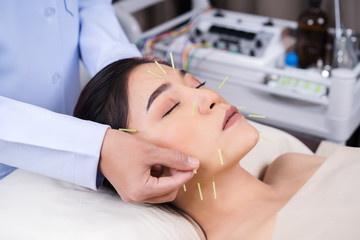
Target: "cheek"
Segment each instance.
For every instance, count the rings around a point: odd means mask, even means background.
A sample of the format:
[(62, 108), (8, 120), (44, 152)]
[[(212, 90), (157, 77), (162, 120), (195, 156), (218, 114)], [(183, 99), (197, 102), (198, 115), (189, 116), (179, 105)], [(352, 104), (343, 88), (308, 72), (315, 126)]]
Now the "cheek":
[[(212, 147), (215, 143), (214, 139), (207, 134), (207, 131), (199, 124), (194, 123), (192, 119), (184, 119), (175, 122), (171, 122), (171, 124), (164, 124), (161, 126), (161, 130), (154, 128), (153, 131), (157, 131), (149, 135), (153, 136), (150, 141), (159, 146), (180, 151), (190, 156), (198, 158), (201, 160), (206, 158), (207, 150)], [(211, 144), (211, 146), (208, 145)]]

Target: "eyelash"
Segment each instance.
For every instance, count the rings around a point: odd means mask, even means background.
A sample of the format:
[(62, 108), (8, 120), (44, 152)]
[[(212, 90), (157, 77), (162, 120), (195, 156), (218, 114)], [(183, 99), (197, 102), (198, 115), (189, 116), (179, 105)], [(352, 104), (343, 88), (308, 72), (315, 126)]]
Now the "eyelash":
[[(181, 102), (177, 102), (174, 106), (167, 111), (163, 116), (163, 118), (170, 114), (180, 103)], [(206, 83), (206, 81), (202, 82), (204, 83), (199, 84), (196, 88), (197, 89), (205, 85)]]
[(206, 81), (205, 81), (196, 87), (197, 89), (205, 85), (206, 83)]
[(181, 102), (177, 102), (174, 106), (167, 111), (163, 116), (163, 118), (171, 113), (173, 109), (175, 109), (180, 103)]

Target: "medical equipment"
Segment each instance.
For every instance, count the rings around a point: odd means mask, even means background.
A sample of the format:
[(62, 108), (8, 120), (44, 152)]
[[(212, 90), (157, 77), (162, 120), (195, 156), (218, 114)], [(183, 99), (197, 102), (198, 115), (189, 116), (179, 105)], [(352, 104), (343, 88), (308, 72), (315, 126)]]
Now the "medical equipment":
[(322, 0), (308, 0), (308, 8), (303, 11), (298, 15), (297, 20), (298, 25), (296, 39), (297, 37), (296, 46), (296, 52), (298, 57), (298, 61), (296, 65), (301, 68), (306, 68), (310, 67), (315, 66), (319, 63), (323, 63), (325, 58), (325, 53), (326, 45), (328, 37), (327, 31), (328, 27), (328, 17), (326, 13), (321, 9)]
[(330, 69), (300, 69), (287, 67), (283, 64), (285, 55), (293, 46), (295, 42), (291, 34), (297, 26), (296, 22), (218, 9), (205, 10), (197, 8), (186, 13), (141, 34), (137, 43), (145, 52), (170, 61), (168, 52), (172, 52), (173, 59), (177, 67), (186, 66), (186, 70), (201, 80), (207, 80), (207, 86), (215, 90), (225, 76), (229, 76), (225, 85), (218, 91), (232, 104), (247, 107), (242, 110), (243, 115), (256, 114), (267, 115), (266, 119), (257, 119), (257, 121), (289, 131), (321, 139), (325, 139), (344, 144), (360, 123), (360, 63), (351, 69), (338, 68)]
[(335, 22), (336, 26), (335, 35), (334, 49), (333, 66), (345, 68), (353, 68), (358, 62), (355, 50), (352, 45), (348, 35), (343, 29), (341, 22), (340, 13), (340, 5), (339, 0), (334, 0), (335, 12)]

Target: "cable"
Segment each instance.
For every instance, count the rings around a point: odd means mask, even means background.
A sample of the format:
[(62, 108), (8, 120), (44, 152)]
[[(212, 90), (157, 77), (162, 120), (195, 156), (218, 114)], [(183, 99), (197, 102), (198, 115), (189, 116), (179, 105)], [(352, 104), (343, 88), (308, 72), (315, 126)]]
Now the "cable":
[(162, 39), (166, 37), (176, 37), (184, 34), (190, 31), (190, 30), (193, 26), (195, 21), (200, 15), (205, 13), (211, 10), (213, 8), (210, 6), (198, 15), (192, 17), (189, 21), (189, 22), (173, 30), (158, 34), (149, 36), (148, 37), (139, 39), (136, 43), (136, 44), (140, 50), (141, 51), (142, 51), (145, 56), (153, 53), (155, 47), (155, 43)]

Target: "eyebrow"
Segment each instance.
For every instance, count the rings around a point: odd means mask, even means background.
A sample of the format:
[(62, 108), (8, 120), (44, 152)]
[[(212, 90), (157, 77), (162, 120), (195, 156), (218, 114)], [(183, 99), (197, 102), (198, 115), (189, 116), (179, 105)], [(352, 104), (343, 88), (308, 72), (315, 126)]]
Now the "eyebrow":
[[(163, 83), (153, 92), (149, 98), (147, 106), (146, 111), (148, 111), (151, 105), (158, 96), (165, 91), (171, 86), (169, 83)], [(181, 69), (178, 72), (182, 78), (188, 73), (186, 71)]]
[(182, 69), (178, 71), (180, 72), (178, 73), (182, 76), (180, 77), (184, 77), (187, 73), (188, 72)]
[(166, 83), (164, 83), (158, 87), (151, 95), (148, 101), (147, 108), (146, 110), (148, 111), (151, 105), (156, 98), (162, 93), (167, 90), (170, 86), (170, 84)]

